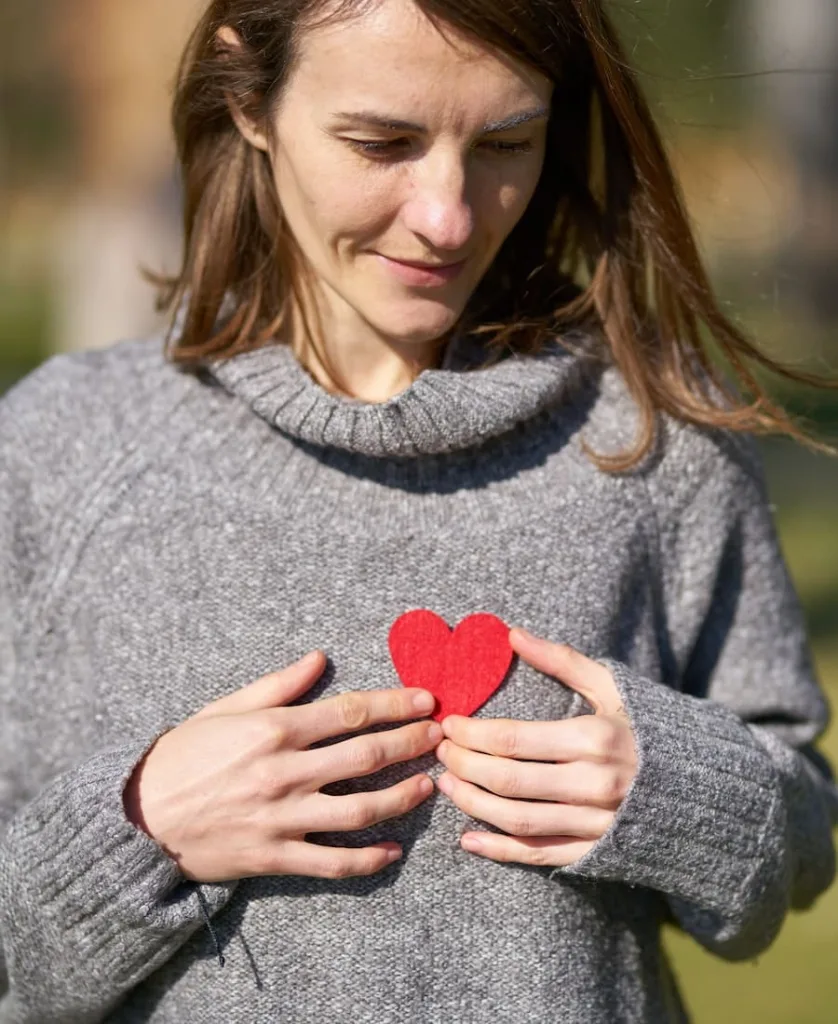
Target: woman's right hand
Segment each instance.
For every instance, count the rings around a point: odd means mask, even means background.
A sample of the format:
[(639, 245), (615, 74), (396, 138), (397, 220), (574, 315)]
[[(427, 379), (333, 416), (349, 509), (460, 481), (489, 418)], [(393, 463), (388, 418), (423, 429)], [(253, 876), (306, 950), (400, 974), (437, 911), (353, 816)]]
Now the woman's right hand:
[(265, 676), (238, 691), (212, 703), (159, 738), (135, 768), (123, 797), (128, 818), (155, 840), (175, 860), (186, 877), (203, 883), (251, 876), (289, 874), (333, 878), (374, 874), (402, 855), (397, 843), (381, 843), (359, 848), (331, 847), (305, 841), (307, 832), (354, 831), (412, 810), (433, 791), (433, 781), (421, 773), (383, 790), (335, 796), (319, 792), (326, 784), (373, 773), (392, 763), (410, 760), (434, 749), (443, 737), (436, 722), (422, 721), (308, 750), (312, 743), (380, 724), (427, 716), (433, 711), (434, 699), (428, 691), (412, 688), (351, 692), (302, 705), (286, 706), (308, 690), (323, 672), (327, 659), (317, 650), (284, 670)]

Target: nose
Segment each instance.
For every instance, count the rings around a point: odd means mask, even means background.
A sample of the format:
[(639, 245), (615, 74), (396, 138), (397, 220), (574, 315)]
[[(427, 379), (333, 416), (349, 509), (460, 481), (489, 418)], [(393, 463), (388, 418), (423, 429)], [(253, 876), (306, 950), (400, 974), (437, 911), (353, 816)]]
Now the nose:
[(469, 194), (468, 170), (461, 155), (448, 152), (428, 156), (413, 164), (408, 187), (408, 195), (402, 209), (402, 218), (407, 228), (425, 239), (426, 243), (437, 252), (446, 251), (459, 254), (466, 246), (474, 230), (474, 209)]

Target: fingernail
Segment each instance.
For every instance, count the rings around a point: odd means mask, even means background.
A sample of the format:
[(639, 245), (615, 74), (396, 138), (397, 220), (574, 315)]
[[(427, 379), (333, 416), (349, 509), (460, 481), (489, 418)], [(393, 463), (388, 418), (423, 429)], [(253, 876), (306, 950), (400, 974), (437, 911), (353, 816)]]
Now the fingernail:
[(389, 862), (392, 862), (400, 858), (402, 851), (399, 849), (390, 849), (387, 854)]
[(437, 786), (444, 794), (449, 795), (453, 789), (450, 779), (447, 775), (442, 775), (437, 781)]
[(433, 710), (435, 703), (435, 699), (433, 695), (426, 691), (420, 691), (413, 695), (413, 705), (416, 710), (427, 712)]
[(428, 739), (431, 743), (436, 744), (440, 742), (443, 738), (443, 732), (439, 724), (433, 723), (428, 728)]
[(463, 835), (461, 838), (461, 844), (464, 849), (471, 852), (477, 852), (483, 849), (483, 844), (477, 837), (470, 835)]
[(429, 777), (425, 776), (420, 779), (419, 788), (421, 794), (428, 795), (434, 790), (433, 782)]

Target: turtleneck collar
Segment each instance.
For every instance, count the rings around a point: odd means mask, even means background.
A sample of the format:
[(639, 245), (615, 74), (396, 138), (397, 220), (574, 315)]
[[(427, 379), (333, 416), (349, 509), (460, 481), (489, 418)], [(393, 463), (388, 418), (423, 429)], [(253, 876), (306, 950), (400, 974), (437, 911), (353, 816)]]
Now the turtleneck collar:
[[(280, 431), (316, 446), (333, 447), (371, 457), (407, 457), (451, 452), (473, 446), (510, 430), (548, 408), (569, 400), (579, 382), (584, 356), (570, 352), (557, 341), (547, 351), (535, 356), (511, 355), (488, 367), (480, 367), (473, 342), (452, 339), (441, 367), (423, 371), (408, 388), (383, 403), (369, 403), (330, 394), (307, 373), (287, 344), (278, 343), (207, 364), (210, 372), (225, 389), (248, 404), (252, 410)], [(574, 349), (585, 348), (584, 341), (574, 334)]]

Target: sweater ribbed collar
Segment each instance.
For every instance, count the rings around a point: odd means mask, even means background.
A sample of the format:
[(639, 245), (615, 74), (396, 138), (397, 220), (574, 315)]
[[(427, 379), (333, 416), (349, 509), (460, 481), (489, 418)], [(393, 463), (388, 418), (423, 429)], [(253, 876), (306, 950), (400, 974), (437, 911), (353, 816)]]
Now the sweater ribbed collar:
[(473, 341), (452, 339), (441, 367), (423, 371), (407, 389), (383, 403), (370, 403), (333, 395), (321, 387), (303, 368), (288, 345), (277, 343), (208, 364), (209, 371), (226, 390), (247, 403), (254, 412), (284, 433), (320, 447), (333, 447), (372, 457), (407, 457), (451, 452), (471, 447), (507, 432), (546, 409), (569, 400), (579, 381), (584, 357), (578, 354), (581, 338), (574, 336), (574, 354), (557, 342), (536, 356), (511, 355), (486, 368)]

